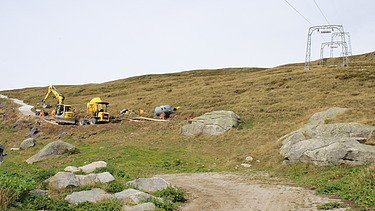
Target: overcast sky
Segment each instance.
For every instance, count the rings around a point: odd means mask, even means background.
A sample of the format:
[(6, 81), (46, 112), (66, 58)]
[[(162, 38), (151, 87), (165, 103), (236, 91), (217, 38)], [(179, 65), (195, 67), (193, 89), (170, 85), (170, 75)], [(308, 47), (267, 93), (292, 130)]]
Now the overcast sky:
[[(196, 69), (236, 67), (270, 67), (293, 62), (303, 62), (305, 58), (307, 32), (310, 25), (283, 0), (117, 0), (0, 0), (0, 90), (36, 86), (46, 86), (52, 84), (78, 84), (109, 81), (137, 75), (172, 72)], [(331, 24), (342, 24), (351, 35), (353, 54), (375, 51), (375, 0), (316, 0)], [(314, 25), (328, 24), (312, 0), (287, 0)], [(316, 33), (313, 38), (312, 58), (318, 59), (320, 44), (324, 40)]]

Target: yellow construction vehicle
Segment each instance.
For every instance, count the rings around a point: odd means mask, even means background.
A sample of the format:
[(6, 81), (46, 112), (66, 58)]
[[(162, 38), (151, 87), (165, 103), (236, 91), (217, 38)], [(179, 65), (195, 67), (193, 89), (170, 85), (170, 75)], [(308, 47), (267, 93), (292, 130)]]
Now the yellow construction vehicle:
[(42, 99), (43, 107), (44, 108), (52, 107), (46, 103), (47, 98), (50, 96), (51, 92), (57, 101), (57, 104), (54, 109), (49, 116), (49, 118), (59, 124), (75, 124), (76, 120), (75, 122), (74, 114), (70, 105), (65, 105), (64, 102), (65, 98), (63, 94), (62, 94), (52, 85), (50, 85), (46, 94), (43, 100)]
[(110, 103), (102, 101), (99, 97), (95, 97), (97, 98), (93, 98), (88, 104), (87, 102), (87, 111), (88, 117), (86, 117), (82, 119), (79, 120), (80, 125), (93, 124), (104, 123), (108, 123), (110, 120), (110, 116), (107, 109), (109, 104)]

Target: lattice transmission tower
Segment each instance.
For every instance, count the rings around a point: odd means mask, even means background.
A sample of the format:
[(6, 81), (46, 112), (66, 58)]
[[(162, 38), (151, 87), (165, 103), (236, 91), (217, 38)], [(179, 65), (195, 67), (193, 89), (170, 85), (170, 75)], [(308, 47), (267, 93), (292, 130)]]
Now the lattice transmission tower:
[[(348, 49), (347, 53), (349, 57), (350, 56), (352, 55), (352, 51), (351, 42), (350, 33), (348, 32), (334, 32), (336, 33), (332, 33), (331, 40), (331, 42), (338, 41), (334, 39), (337, 37), (341, 38), (341, 36), (344, 36), (345, 38), (345, 40), (347, 44)], [(333, 49), (331, 45), (330, 53), (330, 57), (333, 58)]]
[[(306, 52), (305, 67), (304, 65), (305, 70), (309, 70), (310, 66), (311, 52), (311, 38), (312, 34), (316, 31), (322, 34), (336, 33), (335, 32), (335, 30), (340, 33), (341, 42), (346, 42), (345, 40), (344, 29), (342, 25), (321, 25), (319, 26), (314, 26), (310, 27), (308, 32), (307, 47)], [(341, 48), (343, 60), (342, 66), (348, 66), (348, 51), (347, 47), (344, 47), (347, 45), (341, 45)]]
[(320, 64), (323, 65), (324, 63), (324, 50), (326, 46), (330, 47), (331, 51), (334, 48), (339, 48), (337, 47), (342, 46), (346, 49), (348, 49), (348, 45), (347, 42), (337, 41), (333, 41), (329, 42), (325, 42), (321, 44), (320, 55)]

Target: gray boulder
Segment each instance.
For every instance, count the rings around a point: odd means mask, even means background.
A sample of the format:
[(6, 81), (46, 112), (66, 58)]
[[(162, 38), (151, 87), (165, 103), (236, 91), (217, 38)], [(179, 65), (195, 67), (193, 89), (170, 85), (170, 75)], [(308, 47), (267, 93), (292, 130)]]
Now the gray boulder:
[(156, 208), (156, 207), (153, 203), (149, 202), (148, 203), (144, 203), (133, 206), (124, 205), (123, 208), (124, 211), (146, 211), (155, 210)]
[(35, 139), (33, 138), (27, 138), (29, 139), (25, 139), (24, 142), (23, 140), (19, 148), (23, 150), (24, 150), (35, 145)]
[(52, 157), (59, 155), (61, 155), (67, 151), (73, 151), (76, 149), (74, 145), (59, 140), (48, 144), (36, 154), (25, 161), (30, 164)]
[(108, 172), (104, 172), (102, 173), (94, 174), (94, 173), (86, 175), (76, 175), (77, 181), (78, 179), (79, 186), (82, 186), (97, 183), (107, 183), (115, 180), (115, 178)]
[(80, 172), (80, 169), (78, 167), (72, 166), (66, 166), (68, 167), (64, 168), (64, 171), (69, 172), (75, 173), (76, 172)]
[(107, 183), (115, 180), (114, 176), (112, 175), (108, 172), (101, 172), (103, 173), (98, 173), (96, 176), (96, 181), (102, 183)]
[(344, 112), (347, 109), (341, 109), (335, 107), (322, 112), (315, 113), (304, 126), (298, 130), (288, 134), (279, 139), (282, 144), (280, 151), (284, 159), (284, 164), (299, 162), (312, 163), (316, 165), (338, 165), (342, 164), (355, 165), (360, 165), (373, 162), (375, 161), (375, 146), (361, 144), (375, 135), (375, 127), (358, 123), (343, 123), (325, 124), (326, 120)]
[(140, 190), (150, 192), (159, 191), (157, 190), (162, 190), (171, 185), (163, 179), (158, 177), (154, 177), (150, 178), (139, 178), (128, 182), (125, 184), (133, 186)]
[(128, 189), (114, 194), (114, 197), (118, 199), (122, 200), (127, 203), (133, 203), (137, 204), (148, 199), (153, 198), (153, 196), (147, 193), (145, 193), (141, 191), (133, 189)]
[(90, 174), (88, 175), (76, 175), (77, 181), (78, 179), (79, 186), (82, 186), (94, 184), (96, 183), (96, 176), (98, 175), (94, 174)]
[(92, 202), (94, 203), (102, 200), (109, 199), (113, 198), (113, 195), (107, 193), (103, 190), (98, 188), (94, 188), (94, 189), (86, 191), (74, 192), (73, 193), (66, 196), (65, 199), (67, 201), (70, 203), (74, 203), (74, 204), (86, 202)]
[(97, 161), (92, 163), (91, 163), (81, 167), (78, 167), (80, 170), (86, 173), (90, 173), (93, 172), (98, 168), (103, 168), (107, 166), (107, 163), (104, 161)]
[(69, 186), (75, 186), (75, 187), (79, 186), (79, 183), (76, 177), (73, 173), (69, 172), (58, 172), (58, 173), (47, 180), (49, 183), (49, 187), (57, 190), (65, 188)]
[(182, 134), (186, 136), (193, 136), (202, 134), (205, 135), (217, 135), (221, 134), (238, 125), (240, 121), (240, 117), (232, 111), (212, 111), (214, 112), (207, 113), (201, 116), (195, 118), (191, 120), (191, 124), (186, 125), (182, 127)]

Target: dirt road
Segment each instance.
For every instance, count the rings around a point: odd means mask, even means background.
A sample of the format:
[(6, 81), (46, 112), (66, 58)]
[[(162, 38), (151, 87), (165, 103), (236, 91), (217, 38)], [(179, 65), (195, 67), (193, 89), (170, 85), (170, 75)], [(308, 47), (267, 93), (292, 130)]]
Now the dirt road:
[[(182, 188), (187, 192), (188, 196), (187, 203), (179, 210), (244, 210), (248, 211), (253, 210), (316, 210), (318, 205), (337, 200), (315, 195), (314, 191), (305, 189), (300, 187), (295, 187), (286, 185), (282, 185), (278, 182), (267, 179), (267, 175), (251, 174), (221, 173), (195, 173), (193, 174), (180, 174), (158, 175), (175, 186)], [(344, 209), (335, 209), (338, 210), (346, 210)]]
[[(36, 114), (31, 110), (34, 106), (29, 105), (25, 103), (21, 100), (12, 98), (9, 99), (11, 100), (15, 103), (21, 107), (18, 108), (22, 115), (27, 116), (33, 116)], [(3, 98), (8, 99), (8, 97), (4, 95), (0, 95), (0, 98)]]

